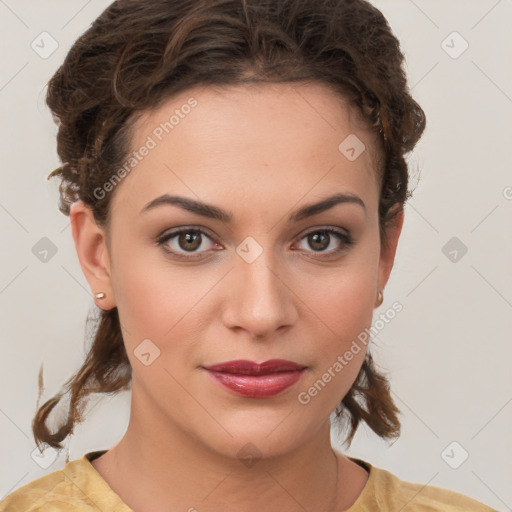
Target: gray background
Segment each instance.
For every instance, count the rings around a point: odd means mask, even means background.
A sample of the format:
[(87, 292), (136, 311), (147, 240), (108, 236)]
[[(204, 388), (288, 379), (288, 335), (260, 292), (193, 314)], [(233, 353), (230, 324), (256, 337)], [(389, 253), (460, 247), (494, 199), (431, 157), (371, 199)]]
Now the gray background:
[[(449, 488), (474, 497), (499, 510), (512, 510), (512, 435), (511, 336), (512, 318), (512, 174), (510, 163), (512, 98), (511, 37), (512, 4), (511, 0), (375, 0), (403, 45), (412, 94), (427, 113), (427, 131), (409, 160), (415, 196), (406, 207), (405, 223), (395, 263), (382, 306), (375, 311), (375, 318), (398, 300), (405, 309), (372, 340), (376, 361), (389, 372), (394, 397), (402, 412), (403, 436), (392, 445), (378, 439), (369, 429), (361, 427), (349, 451), (344, 448), (332, 430), (333, 443), (341, 450), (392, 472), (405, 480)], [(30, 426), (36, 407), (38, 369), (44, 361), (45, 390), (40, 403), (54, 395), (81, 364), (85, 354), (84, 336), (85, 317), (96, 308), (74, 250), (68, 219), (57, 210), (57, 181), (47, 182), (45, 176), (59, 164), (55, 149), (56, 128), (44, 103), (46, 82), (59, 66), (71, 45), (110, 1), (0, 0), (0, 61), (1, 155), (0, 224), (1, 228), (0, 303), (2, 331), (0, 369), (0, 498), (22, 485), (65, 466), (65, 451), (37, 459)], [(68, 444), (71, 461), (89, 451), (111, 447), (122, 436), (129, 417), (129, 393), (90, 399), (86, 422), (78, 426)], [(56, 254), (40, 252), (51, 246)]]

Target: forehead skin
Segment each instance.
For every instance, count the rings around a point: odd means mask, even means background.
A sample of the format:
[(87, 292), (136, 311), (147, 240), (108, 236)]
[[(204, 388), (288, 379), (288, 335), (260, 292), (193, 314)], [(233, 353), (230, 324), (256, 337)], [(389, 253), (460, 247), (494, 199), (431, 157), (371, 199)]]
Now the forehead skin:
[[(111, 206), (113, 223), (118, 212), (123, 223), (135, 224), (141, 219), (140, 212), (147, 202), (164, 193), (186, 196), (220, 206), (234, 212), (234, 227), (269, 230), (300, 205), (310, 204), (336, 192), (347, 192), (359, 195), (366, 205), (366, 217), (376, 221), (379, 189), (376, 166), (376, 135), (370, 131), (357, 110), (349, 105), (342, 97), (324, 84), (262, 83), (227, 87), (200, 86), (189, 89), (169, 99), (153, 111), (145, 112), (133, 123), (131, 149), (139, 152), (139, 160), (115, 188)], [(367, 147), (355, 161), (349, 161), (337, 147), (350, 135), (356, 135)], [(363, 210), (354, 205), (343, 205), (347, 212), (361, 215)], [(142, 146), (151, 147), (145, 156), (140, 158)], [(193, 108), (186, 108), (192, 98), (197, 102)], [(174, 115), (175, 126), (171, 126), (168, 119)]]

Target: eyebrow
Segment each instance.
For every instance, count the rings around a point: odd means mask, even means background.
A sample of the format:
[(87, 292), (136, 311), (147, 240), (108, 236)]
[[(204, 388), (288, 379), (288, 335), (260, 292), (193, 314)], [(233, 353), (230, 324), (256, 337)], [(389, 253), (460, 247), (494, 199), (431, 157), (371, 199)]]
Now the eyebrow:
[[(229, 223), (234, 217), (232, 213), (224, 210), (216, 206), (212, 205), (188, 198), (164, 194), (152, 200), (141, 209), (141, 214), (148, 211), (163, 205), (174, 205), (201, 216)], [(296, 222), (328, 210), (339, 204), (355, 204), (361, 206), (366, 213), (366, 206), (360, 197), (354, 194), (344, 193), (339, 193), (322, 200), (302, 207), (288, 216), (288, 222)]]

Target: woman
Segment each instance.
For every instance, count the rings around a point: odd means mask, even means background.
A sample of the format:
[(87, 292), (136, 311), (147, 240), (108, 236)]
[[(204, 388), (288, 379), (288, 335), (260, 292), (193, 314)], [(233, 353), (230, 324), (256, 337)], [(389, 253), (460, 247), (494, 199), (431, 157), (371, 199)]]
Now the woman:
[(93, 452), (13, 492), (0, 505), (0, 511), (86, 510), (123, 511), (198, 510), (417, 511), (489, 511), (490, 507), (452, 491), (403, 481), (391, 473), (334, 450), (330, 442), (330, 415), (346, 428), (348, 444), (362, 421), (384, 440), (399, 437), (400, 424), (386, 378), (375, 368), (365, 336), (389, 278), (403, 222), (403, 207), (409, 195), (406, 156), (425, 130), (425, 114), (408, 93), (399, 44), (381, 13), (363, 0), (155, 0), (114, 1), (77, 42), (49, 84), (47, 103), (59, 122), (58, 153), (64, 165), (49, 176), (60, 178), (61, 212), (70, 216), (76, 253), (102, 315), (83, 368), (69, 381), (70, 413), (66, 423), (52, 433), (45, 422), (62, 394), (42, 405), (33, 421), (35, 441), (58, 449), (79, 421), (84, 398), (92, 392), (109, 393), (131, 388), (131, 419), (125, 435), (112, 449)]

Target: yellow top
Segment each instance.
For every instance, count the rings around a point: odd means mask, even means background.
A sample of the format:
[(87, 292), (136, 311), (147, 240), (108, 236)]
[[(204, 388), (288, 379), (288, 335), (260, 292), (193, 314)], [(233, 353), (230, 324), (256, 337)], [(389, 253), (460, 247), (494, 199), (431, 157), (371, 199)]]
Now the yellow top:
[[(0, 512), (133, 512), (110, 487), (90, 462), (108, 450), (102, 450), (87, 453), (80, 459), (68, 462), (64, 468), (39, 478), (15, 490), (0, 502)], [(469, 497), (447, 489), (403, 481), (388, 471), (376, 467), (360, 459), (348, 457), (369, 471), (369, 479), (357, 500), (347, 512), (413, 512), (497, 512), (497, 511)]]

